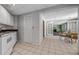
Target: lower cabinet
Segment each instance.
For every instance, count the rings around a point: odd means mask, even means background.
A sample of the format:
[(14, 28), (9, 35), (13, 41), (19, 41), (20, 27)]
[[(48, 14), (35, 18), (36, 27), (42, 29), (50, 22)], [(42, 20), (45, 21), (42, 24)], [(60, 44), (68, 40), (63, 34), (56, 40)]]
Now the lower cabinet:
[(16, 35), (18, 34), (16, 32), (13, 32), (5, 34), (0, 37), (0, 55), (7, 55), (11, 54), (12, 51), (15, 44), (17, 40), (16, 36), (17, 37)]
[(13, 48), (17, 40), (17, 32), (13, 32), (11, 33), (12, 37), (12, 46)]

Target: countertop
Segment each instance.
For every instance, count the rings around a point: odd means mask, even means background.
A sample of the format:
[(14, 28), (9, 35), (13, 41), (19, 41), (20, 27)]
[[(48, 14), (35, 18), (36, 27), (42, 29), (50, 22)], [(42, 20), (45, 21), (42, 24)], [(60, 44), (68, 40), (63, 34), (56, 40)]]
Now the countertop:
[(4, 30), (0, 30), (0, 36), (8, 33), (18, 31), (18, 29), (8, 29)]

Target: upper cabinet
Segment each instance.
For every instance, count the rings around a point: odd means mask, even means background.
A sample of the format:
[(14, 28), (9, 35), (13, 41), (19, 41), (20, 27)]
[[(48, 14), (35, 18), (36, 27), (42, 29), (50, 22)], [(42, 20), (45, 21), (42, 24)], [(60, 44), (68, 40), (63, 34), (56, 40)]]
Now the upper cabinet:
[(14, 17), (13, 16), (9, 14), (9, 18), (7, 20), (7, 25), (15, 26), (14, 25)]
[(14, 17), (4, 8), (0, 5), (0, 23), (2, 24), (11, 25), (9, 26), (14, 26)]

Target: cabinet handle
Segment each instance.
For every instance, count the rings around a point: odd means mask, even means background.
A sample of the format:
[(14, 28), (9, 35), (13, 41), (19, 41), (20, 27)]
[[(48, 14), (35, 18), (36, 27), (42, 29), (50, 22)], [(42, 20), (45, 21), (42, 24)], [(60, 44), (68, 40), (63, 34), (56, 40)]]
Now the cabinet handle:
[(8, 43), (13, 39), (11, 37), (7, 39), (7, 43)]
[(34, 26), (32, 26), (32, 29), (34, 29)]

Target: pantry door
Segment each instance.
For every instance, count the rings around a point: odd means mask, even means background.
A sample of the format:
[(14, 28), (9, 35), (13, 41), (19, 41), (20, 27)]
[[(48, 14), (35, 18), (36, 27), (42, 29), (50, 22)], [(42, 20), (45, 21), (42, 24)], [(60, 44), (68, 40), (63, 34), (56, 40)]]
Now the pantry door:
[(32, 26), (32, 19), (31, 15), (27, 15), (23, 18), (25, 19), (24, 22), (24, 41), (30, 43), (32, 43), (32, 31), (33, 33)]

